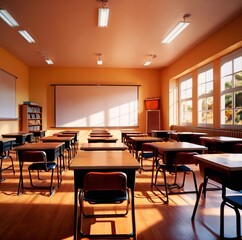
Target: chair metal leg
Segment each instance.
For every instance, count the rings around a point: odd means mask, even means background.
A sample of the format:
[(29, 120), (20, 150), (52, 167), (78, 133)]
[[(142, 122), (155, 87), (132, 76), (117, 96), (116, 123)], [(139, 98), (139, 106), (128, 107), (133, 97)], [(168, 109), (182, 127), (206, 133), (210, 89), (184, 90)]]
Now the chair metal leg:
[(224, 239), (224, 209), (226, 202), (224, 201), (222, 201), (220, 207), (220, 238), (223, 239)]

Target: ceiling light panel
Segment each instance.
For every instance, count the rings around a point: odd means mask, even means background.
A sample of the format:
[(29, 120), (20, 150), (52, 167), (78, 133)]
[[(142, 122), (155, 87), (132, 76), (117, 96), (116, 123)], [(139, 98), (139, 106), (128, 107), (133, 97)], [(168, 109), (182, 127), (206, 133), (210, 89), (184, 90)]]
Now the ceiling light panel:
[(22, 30), (18, 31), (29, 43), (34, 43), (35, 41), (26, 30)]
[(15, 19), (9, 14), (7, 10), (1, 9), (0, 10), (0, 16), (8, 25), (12, 27), (16, 27), (19, 26), (19, 25)]

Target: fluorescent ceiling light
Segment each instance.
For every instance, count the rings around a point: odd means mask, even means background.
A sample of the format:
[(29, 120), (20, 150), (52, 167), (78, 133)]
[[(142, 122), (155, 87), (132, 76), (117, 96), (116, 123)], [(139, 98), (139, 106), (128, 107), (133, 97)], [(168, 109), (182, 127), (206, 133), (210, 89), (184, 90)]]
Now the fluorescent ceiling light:
[(99, 8), (98, 17), (98, 26), (101, 27), (107, 27), (108, 23), (109, 13), (109, 9), (107, 8)]
[(54, 64), (52, 60), (50, 59), (46, 59), (45, 62), (49, 65), (50, 65)]
[(97, 63), (97, 65), (102, 65), (103, 64), (102, 60), (98, 60)]
[(169, 43), (181, 33), (190, 23), (185, 21), (185, 17), (188, 17), (188, 15), (185, 15), (184, 17), (184, 21), (181, 21), (176, 24), (176, 25), (169, 33), (162, 41), (161, 43)]
[(22, 30), (18, 32), (30, 43), (34, 43), (35, 41), (29, 34), (26, 30)]
[(144, 66), (148, 66), (151, 65), (151, 61), (146, 61), (144, 64)]
[(16, 21), (8, 12), (8, 11), (1, 9), (0, 10), (0, 16), (8, 25), (12, 27), (16, 27), (20, 25), (16, 22)]

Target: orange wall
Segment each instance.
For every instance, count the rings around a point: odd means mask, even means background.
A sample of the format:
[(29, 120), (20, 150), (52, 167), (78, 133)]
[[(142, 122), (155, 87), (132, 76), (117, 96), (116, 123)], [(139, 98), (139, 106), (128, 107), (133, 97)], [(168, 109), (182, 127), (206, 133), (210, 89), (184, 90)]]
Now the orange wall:
[[(175, 86), (177, 79), (181, 76), (191, 72), (193, 76), (197, 74), (197, 68), (202, 66), (212, 61), (214, 65), (214, 87), (215, 91), (214, 100), (215, 104), (214, 107), (215, 111), (214, 116), (214, 127), (219, 127), (220, 105), (219, 107), (220, 97), (219, 78), (220, 74), (219, 69), (219, 58), (241, 47), (242, 47), (242, 33), (241, 29), (242, 23), (242, 15), (214, 34), (205, 40), (189, 51), (180, 58), (166, 68), (161, 70), (161, 90), (162, 88), (161, 102), (162, 128), (166, 129), (170, 127), (169, 124), (169, 104), (169, 90)], [(197, 125), (197, 118), (195, 115), (193, 118), (193, 125)], [(196, 114), (196, 108), (194, 108), (192, 112)]]
[(30, 96), (30, 100), (43, 106), (44, 120), (43, 124), (45, 129), (51, 129), (54, 125), (54, 87), (50, 84), (122, 84), (126, 84), (141, 85), (139, 93), (139, 130), (145, 131), (146, 125), (145, 116), (144, 99), (148, 97), (160, 97), (160, 87), (156, 87), (160, 85), (160, 70), (128, 69), (124, 69), (118, 68), (114, 69), (102, 68), (82, 68), (74, 67), (76, 68), (62, 67), (59, 68), (55, 67), (32, 67), (29, 72)]
[[(2, 48), (0, 46), (0, 68), (7, 72), (8, 72), (17, 77), (16, 82), (16, 102), (17, 110), (16, 108), (17, 116), (19, 116), (19, 105), (23, 103), (23, 101), (28, 99), (29, 98), (28, 79), (28, 67), (9, 53)], [(6, 121), (4, 120), (0, 120), (0, 134), (19, 131), (19, 121), (17, 120)]]

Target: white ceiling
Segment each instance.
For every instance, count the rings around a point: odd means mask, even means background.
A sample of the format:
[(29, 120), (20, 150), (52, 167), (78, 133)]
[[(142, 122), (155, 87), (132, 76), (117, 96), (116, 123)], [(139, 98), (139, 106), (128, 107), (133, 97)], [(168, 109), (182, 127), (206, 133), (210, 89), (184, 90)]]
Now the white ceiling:
[[(110, 9), (109, 28), (98, 28), (97, 23), (98, 8), (102, 5), (100, 1), (94, 0), (0, 0), (0, 8), (6, 9), (16, 20), (21, 25), (16, 28), (11, 28), (0, 18), (0, 45), (19, 59), (29, 66), (46, 66), (43, 53), (54, 61), (54, 66), (87, 67), (97, 67), (97, 54), (101, 53), (103, 57), (103, 67), (134, 68), (144, 68), (143, 64), (150, 54), (158, 55), (148, 68), (160, 68), (166, 66), (204, 39), (238, 16), (242, 13), (242, 0), (109, 0), (107, 5)], [(170, 44), (161, 44), (161, 40), (177, 22), (183, 20), (183, 14), (192, 14), (188, 21), (191, 23), (186, 30)], [(35, 44), (28, 44), (17, 31), (22, 29), (27, 30), (35, 40)]]

